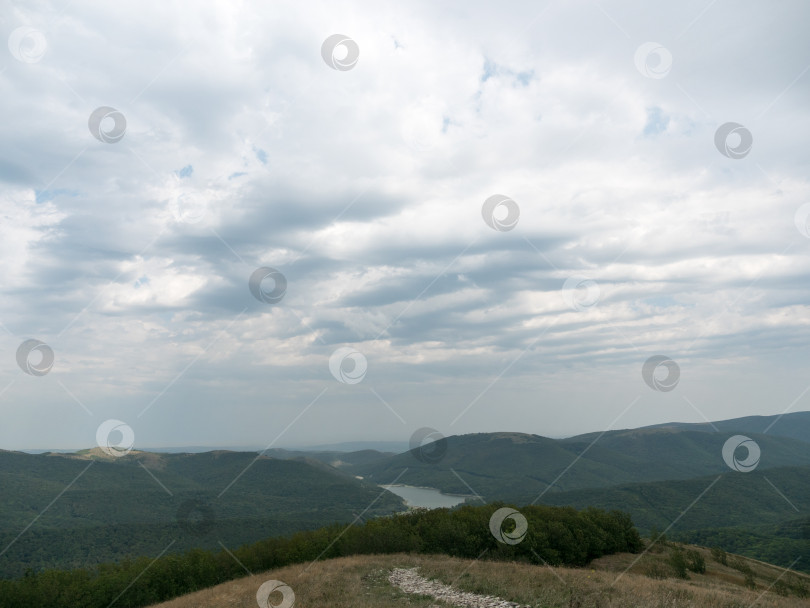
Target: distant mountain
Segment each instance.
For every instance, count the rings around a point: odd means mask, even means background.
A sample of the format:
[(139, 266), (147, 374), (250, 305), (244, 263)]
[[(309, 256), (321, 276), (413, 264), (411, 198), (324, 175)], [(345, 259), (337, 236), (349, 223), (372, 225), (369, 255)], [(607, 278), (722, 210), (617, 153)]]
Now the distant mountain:
[[(255, 446), (251, 445), (237, 446), (214, 446), (193, 445), (189, 446), (148, 447), (139, 447), (139, 451), (162, 453), (200, 453), (218, 451), (247, 452), (252, 452), (257, 453), (263, 450), (266, 446)], [(76, 453), (76, 450), (71, 451)]]
[[(298, 453), (337, 452), (341, 453), (365, 451), (375, 451), (385, 453), (400, 453), (406, 451), (409, 447), (408, 442), (400, 441), (356, 441), (308, 446), (299, 446), (269, 449), (265, 446), (253, 445), (231, 446), (225, 445), (211, 446), (199, 445), (179, 446), (145, 447), (139, 446), (140, 451), (163, 453), (198, 453), (218, 451), (252, 452), (256, 453), (263, 452), (269, 453), (274, 451), (292, 453)], [(82, 450), (74, 449), (54, 449), (32, 448), (17, 451), (31, 454), (54, 453), (75, 453)]]
[(302, 447), (298, 448), (289, 448), (290, 450), (307, 451), (305, 452), (323, 451), (346, 452), (367, 451), (371, 450), (380, 452), (401, 453), (409, 449), (408, 442), (400, 441), (355, 441), (353, 442), (345, 442)]
[(370, 449), (360, 450), (351, 452), (333, 451), (298, 451), (282, 449), (272, 449), (265, 452), (265, 455), (273, 458), (286, 459), (301, 459), (312, 460), (321, 462), (337, 468), (350, 468), (356, 465), (362, 465), (380, 460), (387, 457), (394, 456), (395, 452), (382, 452)]
[(0, 576), (19, 576), (28, 567), (80, 567), (133, 555), (156, 555), (168, 547), (170, 553), (196, 547), (220, 549), (219, 542), (231, 548), (272, 535), (283, 535), (336, 522), (350, 522), (362, 514), (363, 519), (404, 510), (402, 499), (321, 462), (257, 457), (257, 454), (219, 451), (200, 454), (160, 454), (136, 451), (117, 459), (96, 449), (72, 454), (30, 454), (0, 451), (0, 551)]
[[(663, 429), (729, 433), (743, 433), (765, 434), (776, 437), (786, 437), (810, 443), (810, 412), (805, 411), (769, 416), (751, 416), (711, 422), (697, 423), (685, 423), (673, 422), (654, 425), (634, 429), (610, 431), (604, 433), (602, 439), (615, 435), (646, 430), (659, 430)], [(596, 432), (567, 438), (564, 441), (591, 441), (603, 433)]]
[[(713, 433), (668, 427), (608, 432), (595, 441), (596, 436), (587, 435), (560, 440), (519, 433), (474, 434), (447, 437), (445, 455), (436, 463), (420, 461), (420, 452), (416, 450), (351, 467), (353, 472), (382, 485), (398, 478), (398, 483), (436, 488), (448, 493), (467, 494), (476, 493), (486, 500), (520, 500), (553, 492), (613, 486), (620, 484), (686, 479), (730, 471), (722, 456), (723, 445), (736, 431)], [(747, 433), (759, 445), (762, 454), (758, 470), (788, 466), (810, 466), (810, 443), (782, 436)]]

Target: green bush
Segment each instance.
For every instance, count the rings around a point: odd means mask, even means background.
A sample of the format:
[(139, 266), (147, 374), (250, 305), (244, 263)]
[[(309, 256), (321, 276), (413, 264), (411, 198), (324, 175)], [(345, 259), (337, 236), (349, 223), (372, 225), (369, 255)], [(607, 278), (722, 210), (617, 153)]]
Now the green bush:
[(750, 589), (756, 589), (756, 584), (755, 579), (752, 571), (748, 570), (745, 574), (744, 582), (746, 587)]
[(739, 571), (744, 574), (747, 574), (752, 572), (750, 565), (747, 561), (738, 557), (731, 560), (728, 564), (730, 567)]
[(756, 589), (756, 584), (754, 574), (749, 563), (741, 558), (735, 558), (729, 562), (729, 566), (741, 572), (744, 576), (744, 582), (745, 586), (751, 589)]
[(704, 557), (699, 551), (692, 549), (686, 552), (687, 568), (691, 571), (700, 574), (704, 574), (706, 571), (706, 566)]
[(789, 586), (785, 582), (781, 580), (777, 580), (773, 585), (772, 589), (777, 595), (785, 597), (790, 594), (790, 590)]
[(789, 575), (786, 579), (787, 584), (794, 594), (801, 598), (804, 598), (808, 596), (808, 587), (807, 583), (804, 578), (801, 578), (794, 575)]
[(669, 555), (668, 562), (674, 574), (678, 578), (685, 579), (689, 578), (687, 571), (687, 560), (682, 550), (678, 549), (674, 549)]
[(653, 579), (664, 579), (668, 577), (669, 571), (663, 562), (656, 560), (652, 560), (645, 564), (643, 571), (646, 576)]
[(728, 565), (727, 559), (727, 555), (726, 551), (719, 547), (712, 547), (711, 552), (712, 558), (717, 562), (723, 565)]
[(666, 534), (662, 531), (656, 526), (653, 526), (650, 530), (648, 536), (651, 544), (659, 548), (667, 547), (668, 541)]

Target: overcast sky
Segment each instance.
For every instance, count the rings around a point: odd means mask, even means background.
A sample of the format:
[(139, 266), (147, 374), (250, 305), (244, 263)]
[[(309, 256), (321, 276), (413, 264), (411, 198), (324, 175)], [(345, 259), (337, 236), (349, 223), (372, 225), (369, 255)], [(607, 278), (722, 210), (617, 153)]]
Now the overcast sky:
[[(0, 448), (90, 448), (102, 422), (119, 419), (131, 427), (136, 446), (299, 445), (354, 440), (406, 440), (422, 426), (447, 435), (502, 430), (560, 436), (610, 428), (810, 410), (810, 224), (810, 103), (810, 6), (807, 2), (693, 1), (651, 4), (638, 2), (93, 2), (3, 1), (0, 24), (7, 47), (0, 51), (0, 260), (2, 275), (0, 298)], [(641, 376), (645, 360), (658, 355), (672, 359), (646, 380)]]

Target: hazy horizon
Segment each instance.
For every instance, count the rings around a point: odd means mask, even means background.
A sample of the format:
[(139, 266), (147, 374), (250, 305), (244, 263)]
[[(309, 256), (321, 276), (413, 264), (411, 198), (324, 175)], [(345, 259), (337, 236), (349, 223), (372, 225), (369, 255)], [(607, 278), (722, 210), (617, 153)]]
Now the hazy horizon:
[[(318, 444), (275, 444), (269, 449), (279, 449), (291, 451), (351, 451), (355, 448), (345, 449), (341, 446), (363, 446), (356, 449), (377, 449), (381, 451), (387, 451), (383, 448), (365, 447), (374, 445), (381, 446), (399, 446), (402, 452), (412, 449), (409, 445), (412, 437), (406, 437), (398, 440), (392, 439), (373, 440), (359, 439), (334, 443)], [(224, 450), (265, 451), (267, 446), (246, 444), (242, 445), (189, 445), (139, 446), (132, 448), (136, 450), (158, 452), (162, 450), (177, 452), (187, 449), (195, 451)], [(78, 447), (54, 447), (48, 448), (36, 447), (18, 448), (17, 451), (34, 454), (51, 451), (68, 453), (99, 447), (96, 444)], [(559, 436), (541, 435), (546, 438), (560, 440), (582, 435), (597, 433), (605, 430), (622, 431), (639, 429), (644, 427), (620, 427), (612, 429), (595, 429), (572, 435), (563, 435)], [(705, 424), (710, 425), (721, 420), (690, 422), (673, 420), (648, 426), (691, 424)], [(520, 434), (540, 435), (523, 430), (494, 429), (484, 432), (489, 433)], [(788, 414), (810, 413), (810, 410), (800, 412), (789, 412)], [(782, 416), (776, 415), (776, 421), (781, 420)], [(757, 414), (752, 417), (762, 417)], [(0, 446), (0, 450), (7, 449)], [(762, 430), (766, 432), (768, 428)], [(419, 444), (424, 445), (429, 442)]]
[(0, 63), (2, 130), (0, 253), (4, 282), (0, 298), (0, 448), (69, 449), (119, 440), (132, 446), (313, 445), (363, 440), (406, 441), (423, 426), (446, 436), (503, 429), (554, 437), (680, 421), (695, 422), (810, 410), (806, 363), (810, 358), (810, 183), (807, 171), (810, 5), (795, 0), (776, 4), (691, 2), (640, 8), (630, 2), (442, 6), (428, 3), (270, 5), (247, 10), (237, 3), (113, 5), (93, 0), (76, 5), (46, 2), (29, 7), (9, 4), (1, 24), (8, 44)]

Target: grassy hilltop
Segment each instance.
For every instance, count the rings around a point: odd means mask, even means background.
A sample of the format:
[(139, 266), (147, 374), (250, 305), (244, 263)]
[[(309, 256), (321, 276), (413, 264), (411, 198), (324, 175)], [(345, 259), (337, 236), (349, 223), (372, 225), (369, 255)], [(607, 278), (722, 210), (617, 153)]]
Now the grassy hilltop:
[[(706, 573), (688, 572), (689, 579), (676, 578), (669, 568), (669, 547), (643, 556), (623, 553), (596, 559), (587, 568), (549, 567), (541, 565), (406, 554), (343, 557), (308, 565), (291, 566), (258, 573), (156, 605), (151, 608), (256, 608), (256, 590), (265, 580), (281, 580), (295, 591), (296, 605), (307, 608), (428, 608), (448, 605), (428, 597), (407, 594), (391, 586), (387, 579), (391, 569), (417, 567), (421, 575), (465, 591), (494, 596), (534, 608), (742, 608), (765, 605), (771, 608), (798, 608), (807, 606), (807, 598), (799, 594), (810, 585), (810, 578), (754, 561), (727, 555), (730, 566), (713, 561), (709, 550), (695, 547), (685, 547), (699, 552), (706, 561)], [(752, 570), (747, 586), (745, 573), (746, 565)], [(618, 578), (629, 567), (629, 571)]]

